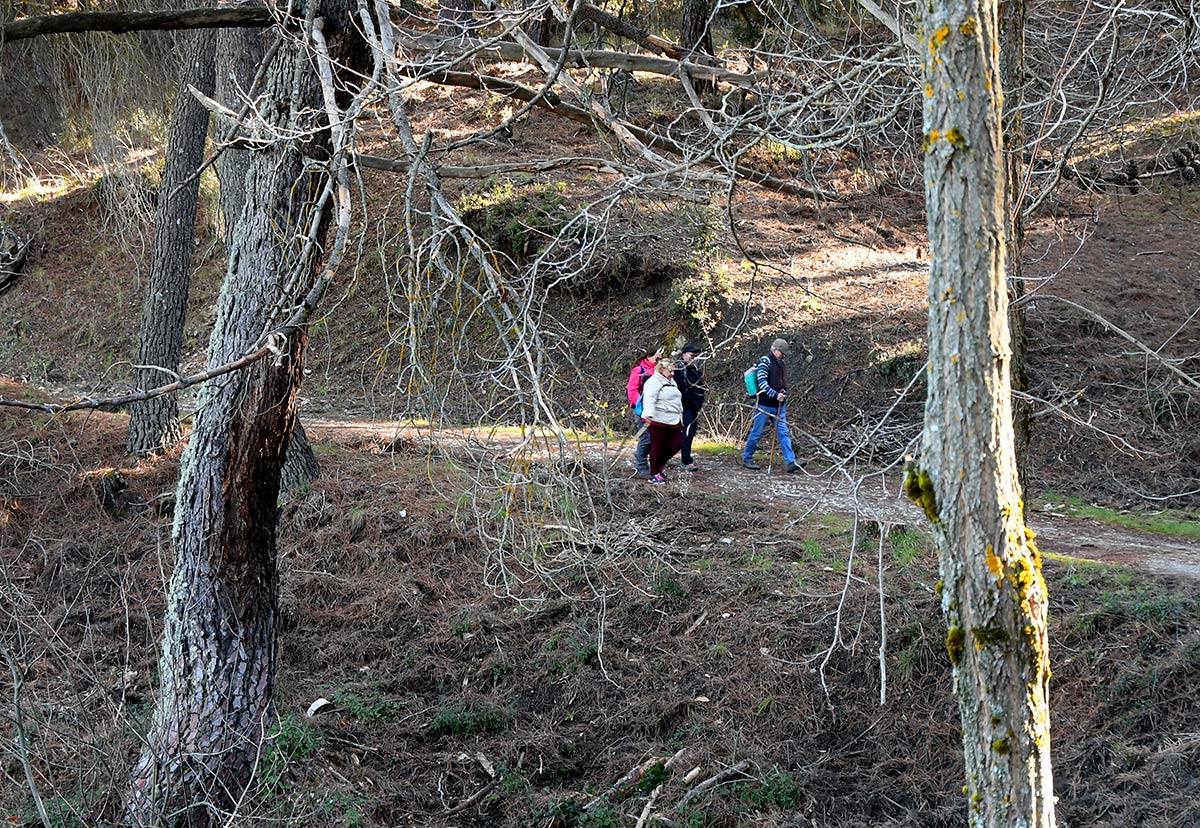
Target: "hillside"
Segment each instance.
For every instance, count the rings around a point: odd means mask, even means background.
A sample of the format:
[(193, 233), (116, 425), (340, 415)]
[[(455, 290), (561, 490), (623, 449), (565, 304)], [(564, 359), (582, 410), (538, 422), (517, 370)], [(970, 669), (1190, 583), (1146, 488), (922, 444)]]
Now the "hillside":
[[(714, 393), (701, 430), (710, 435), (739, 439), (745, 430), (739, 372), (778, 334), (803, 348), (791, 371), (805, 402), (793, 407), (792, 420), (815, 439), (804, 446), (809, 456), (848, 450), (890, 409), (923, 360), (926, 297), (923, 213), (915, 195), (886, 186), (841, 205), (816, 205), (759, 190), (743, 189), (735, 201), (736, 241), (723, 226), (718, 204), (681, 202), (639, 203), (636, 229), (618, 214), (589, 283), (578, 289), (558, 289), (547, 296), (545, 328), (555, 356), (579, 373), (552, 392), (575, 425), (594, 429), (609, 420), (620, 430), (623, 381), (637, 346), (681, 337), (715, 345), (707, 369)], [(1200, 446), (1195, 394), (1127, 340), (1130, 336), (1188, 372), (1200, 351), (1200, 281), (1191, 247), (1200, 218), (1200, 189), (1170, 185), (1132, 195), (1082, 194), (1065, 185), (1061, 200), (1029, 227), (1023, 267), (1032, 293), (1028, 304), (1030, 392), (1036, 399), (1032, 486), (1128, 507), (1168, 495), (1178, 507), (1198, 503)], [(67, 396), (127, 389), (147, 248), (117, 234), (96, 196), (105, 179), (90, 179), (86, 170), (47, 166), (43, 182), (5, 195), (4, 221), (35, 236), (25, 277), (0, 296), (0, 311), (12, 322), (0, 335), (0, 363), (8, 373)], [(380, 418), (435, 416), (452, 424), (476, 413), (438, 409), (409, 385), (403, 345), (395, 329), (408, 315), (388, 261), (389, 206), (404, 183), (400, 177), (368, 170), (365, 249), (313, 326), (301, 412)], [(502, 228), (514, 216), (527, 223), (603, 189), (599, 175), (571, 179), (558, 172), (501, 183), (451, 183), (451, 191)], [(185, 368), (200, 368), (224, 262), (219, 219), (210, 196), (201, 217), (187, 327)], [(878, 461), (902, 451), (919, 430), (922, 388), (919, 383), (872, 436), (869, 456)], [(574, 129), (539, 121), (515, 140), (576, 152)], [(453, 356), (470, 375), (483, 343), (467, 343)], [(436, 342), (428, 348), (431, 360), (449, 356)], [(445, 110), (441, 101), (426, 112), (435, 122)]]
[[(714, 491), (700, 476), (659, 497), (620, 484), (612, 490), (613, 534), (593, 539), (549, 536), (541, 558), (532, 560), (481, 547), (473, 513), (461, 507), (472, 469), (456, 456), (401, 444), (395, 452), (336, 429), (316, 432), (323, 478), (283, 509), (277, 739), (265, 761), (257, 816), (309, 825), (382, 826), (404, 825), (603, 826), (638, 815), (658, 780), (657, 812), (690, 826), (951, 826), (964, 821), (958, 717), (951, 696), (932, 554), (916, 530), (897, 525), (881, 547), (874, 525), (779, 497), (764, 506), (754, 488)], [(125, 421), (119, 414), (49, 418), (2, 414), (0, 541), (10, 599), (4, 635), (26, 653), (25, 725), (56, 824), (85, 826), (113, 812), (150, 701), (169, 552), (170, 504), (177, 455), (134, 463), (120, 455)], [(1048, 561), (1054, 655), (1053, 720), (1060, 820), (1069, 825), (1175, 827), (1200, 818), (1200, 721), (1192, 693), (1200, 675), (1200, 608), (1194, 584), (1065, 557)], [(636, 766), (682, 752), (677, 768), (584, 811), (589, 802)], [(683, 801), (702, 780), (735, 765), (741, 769), (718, 788)], [(25, 802), (12, 764), (0, 803)], [(115, 469), (127, 484), (113, 499), (100, 496)], [(17, 806), (11, 822), (33, 825), (33, 815)], [(777, 527), (764, 542), (760, 522)]]
[[(181, 374), (204, 369), (227, 266), (263, 271), (225, 296), (223, 320), (264, 297), (239, 333), (274, 332), (274, 360), (212, 383), (226, 398), (197, 411), (197, 388), (181, 393), (184, 443), (151, 457), (126, 455), (127, 410), (53, 413), (0, 405), (0, 672), (13, 679), (0, 700), (0, 820), (24, 828), (115, 826), (144, 780), (147, 811), (195, 806), (196, 821), (298, 826), (480, 828), (835, 828), (961, 826), (984, 799), (963, 759), (964, 732), (1001, 765), (1043, 745), (1028, 717), (963, 725), (952, 687), (978, 652), (999, 671), (1041, 670), (1039, 571), (1048, 581), (1054, 785), (1060, 826), (1200, 826), (1200, 317), (1200, 119), (1187, 26), (1140, 1), (1114, 9), (1060, 4), (1031, 8), (1025, 105), (1023, 295), (1031, 429), (1027, 478), (993, 508), (961, 496), (953, 507), (996, 534), (946, 547), (977, 565), (988, 605), (959, 626), (961, 574), (940, 570), (931, 534), (956, 522), (904, 489), (929, 477), (919, 454), (926, 393), (930, 267), (924, 158), (969, 151), (958, 129), (926, 131), (919, 56), (981, 32), (974, 17), (911, 48), (912, 10), (836, 4), (740, 4), (711, 11), (712, 54), (680, 59), (681, 4), (620, 5), (554, 5), (361, 5), (364, 31), (394, 23), (400, 62), (371, 76), (323, 62), (326, 38), (354, 42), (358, 26), (271, 25), (281, 42), (262, 70), (296, 60), (289, 85), (274, 76), (235, 149), (306, 169), (245, 190), (275, 197), (241, 213), (262, 244), (228, 248), (216, 173), (202, 173)], [(0, 239), (31, 239), (21, 274), (0, 282), (0, 398), (34, 403), (103, 397), (130, 389), (174, 84), (187, 38), (179, 33), (45, 38), (56, 46), (8, 45), (0, 28), (0, 169)], [(665, 486), (633, 480), (625, 377), (642, 351), (699, 343), (708, 384), (694, 473), (670, 465)], [(751, 411), (741, 374), (775, 337), (788, 338), (789, 419), (803, 471), (783, 475), (774, 438), (762, 443), (763, 472), (739, 463)], [(347, 215), (346, 255), (313, 318), (283, 337), (274, 326), (308, 301), (310, 263), (278, 251), (339, 249), (320, 228)], [(282, 492), (274, 483), (295, 395), (321, 473)], [(551, 70), (528, 33), (566, 9), (576, 39)], [(991, 429), (952, 476), (991, 468), (999, 431)], [(1035, 679), (1020, 678), (1022, 715), (1041, 716)], [(338, 172), (351, 179), (344, 211), (289, 210), (341, 198)], [(315, 128), (289, 135), (264, 126), (282, 112)], [(999, 213), (976, 247), (999, 255)], [(192, 682), (182, 704), (164, 714), (162, 698)], [(304, 370), (277, 342), (304, 343)], [(362, 81), (363, 110), (338, 95)], [(240, 669), (249, 690), (216, 687)], [(212, 118), (208, 153), (231, 113)], [(279, 384), (237, 385), (260, 370)], [(302, 109), (282, 89), (325, 103)]]

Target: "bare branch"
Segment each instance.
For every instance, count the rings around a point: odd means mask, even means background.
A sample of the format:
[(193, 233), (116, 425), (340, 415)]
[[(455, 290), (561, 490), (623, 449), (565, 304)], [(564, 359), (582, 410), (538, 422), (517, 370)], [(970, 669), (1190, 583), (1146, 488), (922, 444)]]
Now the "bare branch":
[[(644, 72), (668, 76), (676, 76), (684, 69), (695, 79), (718, 81), (749, 89), (770, 78), (767, 72), (741, 73), (702, 63), (610, 50), (586, 50), (572, 49), (567, 52), (565, 66), (572, 68), (605, 68)], [(463, 51), (469, 51), (477, 58), (489, 60), (536, 62), (521, 44), (509, 41), (487, 42), (477, 40), (464, 42)], [(402, 45), (411, 51), (434, 52), (442, 50), (446, 44), (442, 38), (400, 31)]]
[[(416, 67), (402, 65), (396, 68), (399, 73), (431, 83), (483, 90), (525, 101), (537, 100), (540, 108), (560, 116), (612, 132), (613, 126), (602, 122), (582, 108), (563, 102), (552, 103), (543, 97), (539, 101), (537, 91), (527, 86), (496, 77), (463, 72), (441, 70), (421, 73)], [(819, 200), (842, 201), (846, 198), (838, 193), (787, 181), (760, 170), (739, 165), (723, 171), (731, 172), (738, 177), (775, 191)], [(660, 149), (685, 158), (692, 154), (684, 147), (670, 139), (627, 122), (614, 119), (633, 136), (652, 149)], [(708, 160), (704, 165), (721, 169), (720, 164)]]
[(179, 30), (205, 28), (263, 27), (272, 26), (275, 21), (269, 8), (264, 6), (246, 5), (242, 6), (142, 12), (82, 12), (24, 18), (0, 24), (0, 41), (16, 41), (44, 35), (85, 32), (101, 32), (121, 33), (152, 30)]

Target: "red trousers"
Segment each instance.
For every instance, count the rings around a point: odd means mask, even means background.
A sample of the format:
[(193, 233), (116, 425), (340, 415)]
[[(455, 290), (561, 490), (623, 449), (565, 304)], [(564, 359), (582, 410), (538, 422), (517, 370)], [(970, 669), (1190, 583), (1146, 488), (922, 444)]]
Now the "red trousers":
[(666, 425), (650, 422), (648, 426), (651, 443), (649, 455), (649, 463), (651, 475), (660, 473), (669, 461), (680, 449), (682, 445), (683, 435), (681, 425)]

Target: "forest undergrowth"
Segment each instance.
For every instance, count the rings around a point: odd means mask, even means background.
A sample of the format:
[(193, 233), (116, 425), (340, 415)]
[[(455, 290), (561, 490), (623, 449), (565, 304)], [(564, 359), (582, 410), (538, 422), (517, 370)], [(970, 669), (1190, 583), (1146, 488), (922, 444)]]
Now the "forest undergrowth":
[[(515, 585), (503, 598), (486, 585), (497, 564), (465, 512), (460, 466), (425, 450), (318, 440), (322, 478), (282, 505), (280, 655), (274, 740), (260, 767), (259, 816), (277, 824), (367, 826), (425, 825), (614, 826), (632, 824), (653, 797), (654, 812), (681, 826), (950, 826), (964, 821), (958, 715), (951, 696), (943, 625), (935, 597), (936, 563), (926, 540), (912, 527), (889, 527), (881, 546), (878, 529), (837, 514), (792, 514), (787, 506), (732, 494), (660, 494), (624, 481), (610, 492), (612, 515), (629, 547), (538, 578), (536, 558), (506, 560)], [(0, 561), (5, 569), (4, 640), (14, 643), (21, 717), (32, 773), (56, 826), (102, 825), (113, 814), (153, 696), (157, 642), (170, 563), (170, 519), (178, 454), (135, 462), (121, 455), (126, 418), (107, 414), (53, 419), (13, 413), (0, 416)], [(1054, 746), (1061, 825), (1179, 826), (1200, 819), (1200, 715), (1193, 698), (1200, 671), (1200, 603), (1191, 584), (1065, 558), (1047, 562), (1052, 614)], [(17, 826), (36, 824), (20, 756), (5, 756), (1, 816)], [(883, 579), (884, 682), (880, 673), (880, 573)]]

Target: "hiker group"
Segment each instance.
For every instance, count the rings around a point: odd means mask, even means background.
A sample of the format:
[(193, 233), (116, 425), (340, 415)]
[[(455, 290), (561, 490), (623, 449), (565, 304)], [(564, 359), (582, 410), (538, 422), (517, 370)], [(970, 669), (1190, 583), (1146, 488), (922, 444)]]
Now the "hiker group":
[[(630, 372), (626, 390), (637, 442), (635, 451), (636, 477), (654, 484), (666, 484), (665, 467), (678, 452), (682, 470), (691, 471), (698, 469), (692, 452), (699, 412), (705, 401), (705, 389), (700, 346), (689, 344), (683, 347), (677, 360), (665, 355), (663, 349), (646, 350)], [(742, 453), (742, 466), (753, 471), (762, 467), (753, 459), (759, 442), (769, 425), (774, 425), (780, 450), (789, 473), (799, 471), (804, 464), (795, 457), (786, 418), (787, 379), (784, 361), (790, 344), (784, 339), (774, 339), (769, 350), (744, 375), (747, 392), (755, 398), (755, 416)]]

